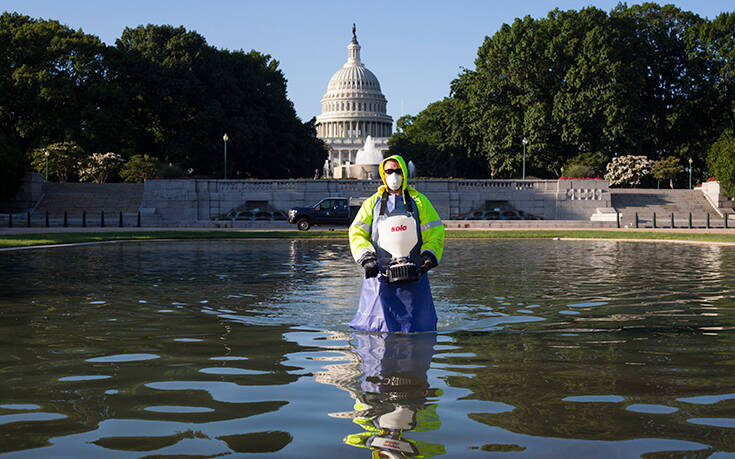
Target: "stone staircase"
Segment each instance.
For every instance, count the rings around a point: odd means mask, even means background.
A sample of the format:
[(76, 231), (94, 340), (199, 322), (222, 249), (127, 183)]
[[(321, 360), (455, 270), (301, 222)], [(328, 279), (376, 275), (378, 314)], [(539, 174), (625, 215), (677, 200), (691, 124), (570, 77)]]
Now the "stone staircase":
[(66, 210), (69, 221), (81, 221), (83, 212), (86, 212), (86, 219), (91, 224), (99, 224), (102, 210), (104, 211), (106, 223), (111, 226), (117, 225), (120, 212), (123, 213), (126, 224), (130, 223), (130, 219), (136, 218), (142, 200), (144, 185), (140, 183), (106, 183), (102, 184), (86, 183), (44, 183), (43, 188), (43, 197), (33, 213), (32, 217), (34, 220), (45, 217), (47, 210), (50, 219), (57, 220), (62, 219)]
[(698, 226), (704, 225), (708, 214), (713, 225), (722, 226), (722, 213), (728, 213), (727, 209), (718, 210), (713, 207), (700, 190), (662, 189), (611, 189), (611, 206), (621, 214), (621, 225), (634, 225), (635, 216), (637, 212), (640, 226), (652, 226), (653, 214), (655, 213), (658, 227), (671, 226), (671, 216), (673, 212), (676, 226), (687, 226), (690, 212), (692, 215), (693, 225)]

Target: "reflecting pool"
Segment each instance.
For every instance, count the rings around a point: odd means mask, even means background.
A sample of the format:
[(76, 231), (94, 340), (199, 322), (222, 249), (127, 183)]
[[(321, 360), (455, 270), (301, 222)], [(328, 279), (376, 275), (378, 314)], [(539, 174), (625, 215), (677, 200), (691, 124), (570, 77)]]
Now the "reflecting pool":
[(440, 324), (438, 333), (409, 335), (352, 333), (347, 325), (355, 312), (362, 272), (350, 259), (346, 241), (223, 241), (132, 242), (0, 253), (0, 457), (238, 457), (267, 452), (270, 457), (366, 457), (380, 449), (402, 456), (489, 457), (732, 457), (735, 445), (735, 248), (703, 245), (601, 241), (526, 241), (448, 240), (442, 266), (430, 274)]

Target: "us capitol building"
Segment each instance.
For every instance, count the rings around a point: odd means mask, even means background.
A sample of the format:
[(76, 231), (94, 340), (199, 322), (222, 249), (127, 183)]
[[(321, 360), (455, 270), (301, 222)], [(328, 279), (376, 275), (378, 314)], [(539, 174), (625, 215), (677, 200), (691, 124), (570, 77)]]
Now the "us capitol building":
[(386, 114), (387, 101), (381, 90), (378, 79), (360, 60), (360, 46), (357, 40), (355, 28), (353, 24), (351, 41), (348, 45), (348, 60), (330, 79), (327, 90), (321, 101), (322, 113), (316, 117), (317, 137), (323, 140), (330, 148), (329, 161), (332, 171), (336, 167), (349, 163), (354, 164), (358, 149), (362, 148), (367, 136), (371, 136), (377, 150), (384, 151), (388, 149), (387, 140), (392, 133), (392, 117)]

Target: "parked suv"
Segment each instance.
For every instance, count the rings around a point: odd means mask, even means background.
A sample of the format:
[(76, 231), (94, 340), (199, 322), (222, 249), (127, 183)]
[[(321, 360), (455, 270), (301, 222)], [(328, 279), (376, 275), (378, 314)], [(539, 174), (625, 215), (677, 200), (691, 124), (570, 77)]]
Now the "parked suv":
[(288, 219), (289, 223), (296, 224), (299, 230), (305, 231), (314, 225), (340, 225), (349, 226), (365, 198), (328, 197), (309, 207), (297, 207), (288, 211)]

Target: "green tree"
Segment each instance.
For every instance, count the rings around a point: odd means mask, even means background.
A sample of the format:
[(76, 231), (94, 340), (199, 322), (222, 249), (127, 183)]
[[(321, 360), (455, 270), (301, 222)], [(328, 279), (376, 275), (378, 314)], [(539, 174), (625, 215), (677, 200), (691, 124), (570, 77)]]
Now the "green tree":
[(79, 145), (74, 142), (57, 142), (46, 146), (34, 149), (31, 153), (31, 163), (34, 169), (40, 173), (45, 174), (47, 163), (49, 177), (56, 177), (57, 181), (64, 182), (70, 179), (79, 172), (81, 162), (86, 159), (86, 155), (84, 151)]
[(147, 179), (155, 178), (157, 175), (160, 167), (160, 163), (157, 159), (146, 154), (142, 155), (138, 154), (132, 156), (129, 160), (123, 167), (120, 173), (121, 178), (126, 182), (143, 182)]
[(117, 102), (108, 97), (109, 73), (105, 63), (106, 47), (98, 38), (69, 28), (51, 20), (34, 19), (14, 13), (3, 13), (0, 17), (0, 125), (10, 127), (17, 133), (22, 151), (64, 140), (74, 140), (87, 147), (122, 133), (99, 129), (101, 120), (109, 116)]
[(535, 176), (558, 177), (563, 165), (570, 165), (579, 154), (599, 154), (608, 158), (630, 151), (652, 158), (671, 156), (702, 161), (701, 154), (714, 134), (723, 131), (723, 117), (730, 121), (733, 116), (732, 78), (735, 20), (728, 12), (711, 22), (670, 5), (645, 4), (629, 7), (622, 3), (608, 14), (596, 8), (585, 8), (579, 11), (552, 10), (546, 18), (534, 19), (529, 16), (504, 25), (491, 37), (486, 37), (478, 51), (474, 70), (465, 70), (452, 82), (450, 98), (460, 107), (450, 131), (445, 136), (472, 156), (484, 156), (494, 176), (511, 177), (520, 175), (522, 157), (521, 139), (528, 138), (527, 165)]
[(230, 139), (228, 143), (228, 167), (232, 177), (239, 172), (241, 176), (276, 177), (308, 176), (315, 168), (321, 167), (326, 155), (323, 143), (315, 137), (314, 120), (304, 123), (298, 119), (291, 103), (286, 96), (286, 80), (276, 61), (269, 56), (256, 52), (218, 50), (208, 45), (203, 37), (195, 32), (179, 27), (149, 25), (125, 30), (116, 44), (117, 54), (116, 69), (131, 105), (129, 119), (134, 133), (134, 148), (138, 151), (148, 151), (162, 162), (178, 164), (187, 169), (192, 168), (199, 174), (219, 175), (224, 163), (222, 136), (226, 132)]
[(456, 128), (458, 111), (457, 109), (458, 101), (447, 98), (442, 101), (436, 102), (431, 104), (417, 116), (405, 115), (396, 121), (397, 130), (389, 139), (389, 154), (401, 154), (406, 161), (413, 161), (419, 176), (438, 177), (488, 178), (489, 173), (485, 162), (478, 158), (468, 156), (467, 151), (455, 143), (452, 133)]
[(708, 152), (707, 161), (708, 167), (715, 177), (718, 180), (728, 196), (735, 197), (735, 135), (733, 130), (728, 130), (722, 134), (720, 138), (712, 145)]
[(628, 89), (622, 93), (636, 114), (633, 118), (638, 129), (632, 131), (635, 150), (651, 158), (658, 159), (672, 155), (682, 159), (696, 153), (697, 147), (701, 145), (702, 123), (706, 123), (706, 114), (702, 112), (705, 104), (701, 103), (707, 92), (708, 80), (705, 61), (698, 56), (690, 53), (687, 47), (687, 34), (690, 29), (700, 26), (705, 21), (695, 14), (670, 5), (660, 6), (653, 2), (629, 7), (622, 3), (611, 12), (611, 16), (623, 33), (624, 59), (622, 63), (628, 66), (631, 72)]
[(708, 83), (704, 88), (708, 91), (708, 98), (703, 98), (702, 102), (709, 110), (703, 122), (711, 130), (705, 131), (705, 139), (709, 141), (727, 129), (735, 130), (735, 33), (735, 12), (724, 12), (711, 21), (703, 21), (688, 30), (686, 37), (690, 54), (706, 64)]
[(673, 156), (668, 156), (668, 157), (660, 159), (654, 163), (652, 170), (653, 177), (658, 180), (668, 180), (670, 188), (673, 189), (674, 185), (673, 181), (676, 177), (678, 175), (684, 172), (684, 167), (680, 164), (680, 160)]
[(606, 109), (618, 95), (613, 79), (618, 69), (607, 64), (615, 55), (616, 38), (604, 12), (595, 8), (587, 8), (579, 12), (553, 10), (546, 19), (534, 20), (529, 16), (504, 26), (491, 38), (487, 37), (478, 51), (475, 71), (466, 70), (452, 85), (452, 96), (462, 100), (466, 107), (465, 122), (469, 124), (463, 135), (463, 144), (486, 157), (495, 175), (510, 177), (519, 175), (522, 159), (522, 138), (528, 138), (527, 163), (537, 175), (558, 177), (564, 164), (582, 151), (610, 150), (602, 133), (612, 111)]

